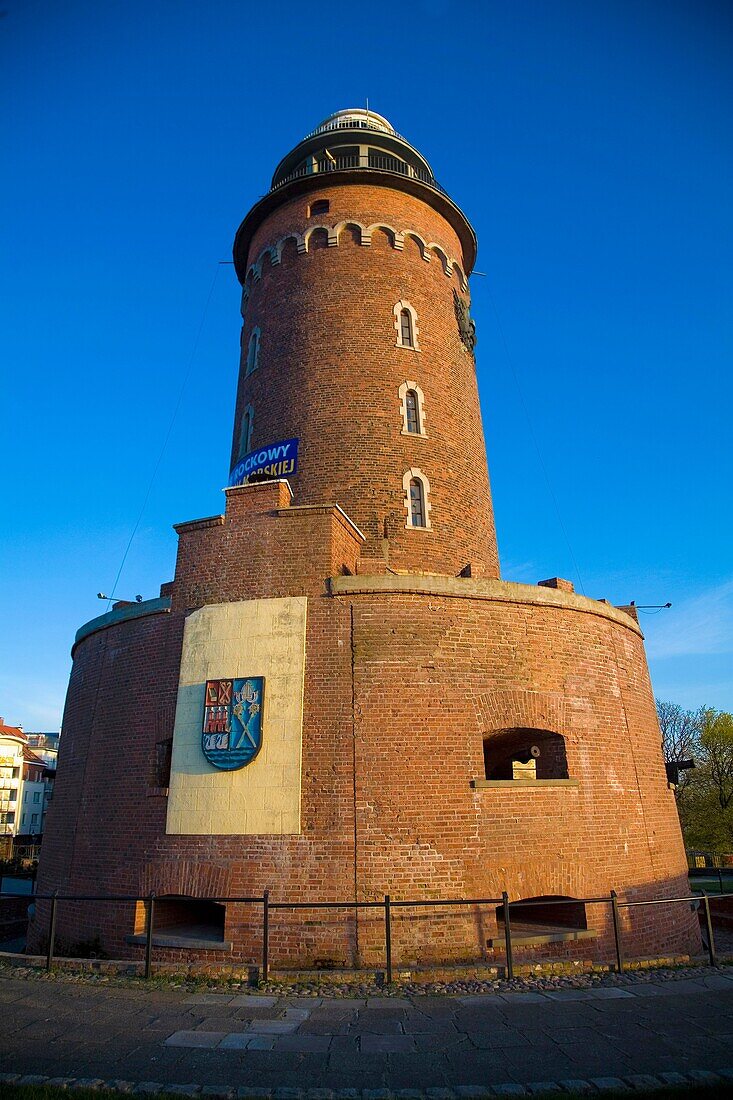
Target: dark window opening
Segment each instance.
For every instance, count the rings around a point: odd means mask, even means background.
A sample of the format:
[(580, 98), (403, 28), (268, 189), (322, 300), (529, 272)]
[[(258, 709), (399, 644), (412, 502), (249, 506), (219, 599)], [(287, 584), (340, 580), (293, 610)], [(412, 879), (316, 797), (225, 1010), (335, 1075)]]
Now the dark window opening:
[(243, 457), (249, 452), (251, 439), (253, 415), (250, 409), (246, 409), (242, 418), (240, 433), (239, 458)]
[(400, 340), (403, 347), (414, 347), (412, 322), (412, 318), (409, 310), (403, 309), (400, 313)]
[[(540, 943), (585, 938), (589, 935), (585, 904), (570, 897), (562, 895), (543, 895), (508, 904), (512, 941), (518, 944)], [(505, 931), (505, 918), (504, 905), (496, 908), (497, 938), (488, 941), (489, 946), (503, 946)]]
[(165, 788), (169, 787), (170, 780), (172, 753), (172, 737), (164, 740), (157, 742), (155, 746), (155, 758), (154, 765), (153, 786), (160, 788)]
[(323, 215), (329, 212), (330, 204), (329, 200), (319, 199), (312, 203), (309, 208), (309, 216)]
[(545, 730), (526, 728), (516, 728), (497, 731), (485, 737), (483, 742), (485, 773), (486, 780), (511, 780), (524, 781), (562, 779), (568, 779), (568, 766), (564, 739), (560, 734)]
[(254, 371), (258, 367), (259, 345), (259, 334), (256, 329), (251, 335), (249, 340), (245, 374), (248, 375)]
[(414, 477), (410, 482), (410, 505), (411, 525), (414, 527), (426, 527), (425, 512), (424, 489), (421, 481)]
[[(210, 901), (177, 896), (162, 896), (155, 899), (154, 912), (153, 943), (158, 946), (181, 947), (197, 946), (227, 950), (231, 947), (224, 939), (226, 910), (225, 905)], [(128, 937), (128, 942), (139, 943), (145, 942), (146, 903), (139, 903), (136, 916), (135, 935)]]
[(420, 430), (417, 393), (413, 390), (407, 390), (405, 399), (407, 430), (409, 433), (420, 434)]

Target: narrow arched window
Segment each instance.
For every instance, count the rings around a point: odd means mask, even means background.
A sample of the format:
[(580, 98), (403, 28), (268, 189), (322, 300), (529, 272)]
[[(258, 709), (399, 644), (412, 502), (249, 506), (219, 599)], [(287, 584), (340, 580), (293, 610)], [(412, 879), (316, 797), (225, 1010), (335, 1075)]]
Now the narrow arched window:
[(401, 300), (394, 305), (394, 325), (396, 332), (396, 346), (419, 352), (417, 316), (416, 311), (408, 301)]
[(414, 477), (410, 482), (409, 492), (410, 496), (410, 512), (411, 526), (416, 527), (426, 527), (424, 488), (421, 481)]
[(240, 431), (239, 458), (245, 456), (249, 451), (251, 447), (251, 443), (254, 415), (253, 409), (248, 405), (243, 414), (241, 422)]
[(424, 394), (416, 381), (407, 379), (400, 386), (398, 391), (400, 402), (399, 410), (402, 422), (401, 434), (426, 437), (425, 423)]
[(430, 491), (430, 484), (424, 473), (418, 468), (411, 468), (405, 472), (403, 477), (404, 505), (406, 516), (405, 526), (409, 529), (417, 528), (431, 530), (430, 514), (432, 506), (429, 499)]
[(412, 388), (406, 391), (405, 400), (405, 405), (407, 432), (413, 434), (420, 434), (420, 426), (418, 402), (418, 397), (416, 393)]
[(400, 313), (400, 341), (403, 347), (413, 348), (414, 342), (411, 313), (406, 309), (403, 309)]
[(254, 329), (250, 336), (248, 347), (245, 374), (249, 375), (259, 366), (259, 357), (260, 335), (259, 329)]

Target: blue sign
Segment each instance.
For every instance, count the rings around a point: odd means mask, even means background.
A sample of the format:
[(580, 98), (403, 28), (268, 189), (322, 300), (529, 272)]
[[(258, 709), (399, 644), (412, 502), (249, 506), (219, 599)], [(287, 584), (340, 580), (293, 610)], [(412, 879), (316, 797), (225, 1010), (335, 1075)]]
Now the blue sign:
[(241, 459), (230, 473), (229, 486), (234, 486), (246, 483), (253, 474), (265, 473), (274, 478), (285, 478), (297, 472), (298, 445), (299, 439), (291, 439), (268, 445), (250, 452)]
[(205, 702), (202, 735), (202, 750), (207, 760), (216, 767), (225, 770), (237, 770), (249, 764), (260, 751), (262, 740), (262, 712), (264, 692), (264, 677), (250, 677), (250, 678), (210, 680), (205, 684)]

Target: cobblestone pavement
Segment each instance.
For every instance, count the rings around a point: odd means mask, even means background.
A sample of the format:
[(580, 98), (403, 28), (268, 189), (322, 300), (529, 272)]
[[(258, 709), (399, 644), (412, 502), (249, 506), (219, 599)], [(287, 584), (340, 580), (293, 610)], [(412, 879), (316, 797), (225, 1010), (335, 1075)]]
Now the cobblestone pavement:
[[(733, 1081), (733, 976), (705, 968), (695, 978), (613, 986), (517, 991), (460, 996), (376, 997), (357, 1000), (222, 993), (193, 994), (184, 990), (111, 987), (0, 977), (0, 1074), (41, 1075), (54, 1078), (121, 1080), (148, 1092), (151, 1084), (192, 1086), (181, 1091), (214, 1095), (240, 1089), (242, 1095), (267, 1095), (257, 1090), (428, 1090), (428, 1100), (446, 1100), (495, 1094), (535, 1092), (541, 1082), (595, 1081), (593, 1088), (610, 1087), (609, 1080), (662, 1081), (684, 1073), (700, 1080), (715, 1073)], [(281, 1100), (297, 1100), (298, 1092), (281, 1092)], [(312, 1099), (328, 1100), (330, 1093), (319, 1091)], [(387, 1100), (383, 1091), (370, 1100)]]

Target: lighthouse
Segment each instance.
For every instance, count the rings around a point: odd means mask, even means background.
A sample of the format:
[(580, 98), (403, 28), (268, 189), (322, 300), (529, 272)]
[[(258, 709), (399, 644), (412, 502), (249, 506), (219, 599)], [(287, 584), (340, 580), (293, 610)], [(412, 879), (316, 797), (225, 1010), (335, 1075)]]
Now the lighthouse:
[[(39, 871), (39, 893), (130, 895), (138, 902), (63, 902), (58, 907), (58, 935), (66, 942), (97, 937), (113, 957), (141, 957), (148, 895), (156, 893), (154, 951), (168, 962), (254, 963), (261, 949), (261, 911), (244, 897), (342, 908), (273, 911), (269, 930), (272, 965), (335, 967), (376, 964), (384, 951), (381, 917), (355, 903), (401, 901), (393, 920), (393, 953), (402, 966), (500, 959), (507, 914), (512, 915), (516, 948), (528, 958), (609, 959), (614, 951), (610, 909), (587, 902), (615, 890), (623, 903), (677, 897), (686, 889), (686, 861), (672, 792), (668, 787), (642, 635), (633, 609), (579, 596), (561, 577), (526, 585), (501, 580), (476, 373), (477, 346), (469, 290), (477, 239), (465, 214), (439, 184), (427, 159), (382, 116), (357, 108), (330, 116), (281, 159), (266, 195), (245, 215), (234, 240), (234, 265), (241, 287), (241, 343), (231, 451), (221, 509), (211, 516), (179, 523), (175, 574), (154, 600), (117, 605), (76, 632), (57, 778)], [(700, 945), (694, 915), (680, 906), (621, 909), (625, 949), (631, 954), (690, 953)], [(40, 944), (47, 930), (48, 909), (39, 902), (30, 940)]]

